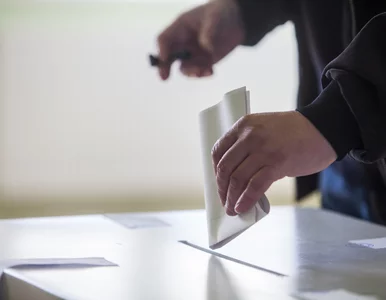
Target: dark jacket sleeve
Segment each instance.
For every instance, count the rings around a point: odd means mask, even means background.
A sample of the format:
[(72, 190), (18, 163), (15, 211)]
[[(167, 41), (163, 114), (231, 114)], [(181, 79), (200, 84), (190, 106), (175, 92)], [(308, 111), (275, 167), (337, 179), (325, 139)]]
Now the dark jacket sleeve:
[(363, 162), (373, 162), (386, 157), (386, 13), (382, 13), (369, 21), (345, 50), (334, 60), (328, 64), (324, 71), (323, 80), (324, 91), (320, 95), (312, 104), (299, 110), (303, 115), (309, 119), (330, 143), (337, 153), (339, 160), (350, 152), (354, 158)]
[(291, 19), (291, 14), (294, 9), (294, 0), (235, 0), (239, 7), (244, 24), (244, 26), (246, 33), (246, 38), (243, 45), (252, 46), (258, 43), (265, 35), (276, 27), (285, 23)]

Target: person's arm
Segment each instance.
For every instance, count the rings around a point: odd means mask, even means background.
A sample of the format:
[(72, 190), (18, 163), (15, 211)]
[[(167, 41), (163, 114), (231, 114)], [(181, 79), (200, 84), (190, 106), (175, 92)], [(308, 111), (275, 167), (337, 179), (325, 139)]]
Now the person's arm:
[(294, 12), (294, 0), (235, 0), (239, 7), (244, 24), (244, 28), (246, 32), (246, 38), (242, 45), (249, 46), (256, 45), (265, 35), (276, 27), (285, 23), (291, 19), (293, 10)]
[(312, 104), (299, 110), (305, 117), (309, 119), (331, 144), (340, 159), (350, 152), (355, 159), (365, 162), (373, 162), (386, 157), (386, 12), (371, 19), (341, 55), (327, 65), (324, 71), (323, 78), (324, 91)]

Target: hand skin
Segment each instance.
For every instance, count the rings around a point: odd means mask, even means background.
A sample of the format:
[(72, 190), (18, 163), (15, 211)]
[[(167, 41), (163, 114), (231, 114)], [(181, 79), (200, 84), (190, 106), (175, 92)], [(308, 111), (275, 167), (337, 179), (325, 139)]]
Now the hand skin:
[(247, 212), (265, 193), (272, 183), (286, 176), (293, 177), (309, 175), (320, 171), (326, 168), (336, 160), (337, 156), (334, 150), (328, 142), (314, 126), (302, 115), (295, 111), (278, 113), (251, 114), (242, 118), (221, 138), (215, 144), (212, 151), (212, 156), (217, 182), (219, 195), (228, 215), (233, 216)]
[(171, 64), (167, 62), (169, 55), (175, 52), (184, 51), (188, 51), (192, 54), (192, 58), (181, 62), (180, 69), (183, 74), (190, 77), (201, 77), (213, 75), (213, 66), (236, 47), (241, 44), (244, 39), (245, 33), (241, 17), (238, 6), (234, 0), (214, 0), (186, 12), (181, 15), (158, 36), (159, 58), (163, 62), (159, 67), (159, 73), (162, 80), (168, 79), (170, 75)]

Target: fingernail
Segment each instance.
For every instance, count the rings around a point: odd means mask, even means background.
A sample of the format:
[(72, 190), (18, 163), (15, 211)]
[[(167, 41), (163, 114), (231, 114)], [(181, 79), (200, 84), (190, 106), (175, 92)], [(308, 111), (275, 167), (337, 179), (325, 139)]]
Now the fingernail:
[(236, 204), (235, 208), (235, 212), (238, 214), (242, 213), (241, 212), (240, 209), (240, 205)]
[(238, 215), (239, 214), (243, 212), (243, 204), (239, 199), (236, 203), (235, 207), (235, 211)]
[(195, 67), (191, 69), (189, 73), (190, 73), (190, 77), (199, 77), (200, 71), (198, 67)]
[(166, 80), (168, 77), (167, 71), (166, 73), (165, 70), (161, 69), (159, 69), (159, 70), (159, 74), (162, 80)]
[(245, 213), (250, 210), (253, 204), (246, 202), (247, 203), (243, 202), (239, 202), (241, 203), (236, 203), (235, 210), (235, 211), (237, 214), (241, 214)]
[(206, 77), (211, 75), (211, 71), (210, 70), (206, 70), (205, 72), (204, 70), (203, 76)]
[(226, 211), (227, 215), (232, 216), (236, 216), (237, 214), (234, 210), (227, 208)]
[(228, 200), (225, 204), (226, 213), (231, 216), (233, 216), (237, 215), (232, 207), (228, 206), (228, 202), (229, 204)]

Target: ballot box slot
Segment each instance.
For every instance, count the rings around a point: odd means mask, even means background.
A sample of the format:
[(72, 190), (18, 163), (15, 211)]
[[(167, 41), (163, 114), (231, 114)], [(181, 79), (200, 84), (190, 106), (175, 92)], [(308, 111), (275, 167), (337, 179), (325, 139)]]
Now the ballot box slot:
[(182, 240), (178, 242), (186, 245), (196, 249), (210, 254), (226, 260), (227, 260), (246, 266), (252, 268), (265, 272), (281, 277), (287, 277), (289, 276), (278, 272), (277, 272), (261, 267), (245, 262), (229, 256), (204, 248), (194, 244), (187, 241)]

